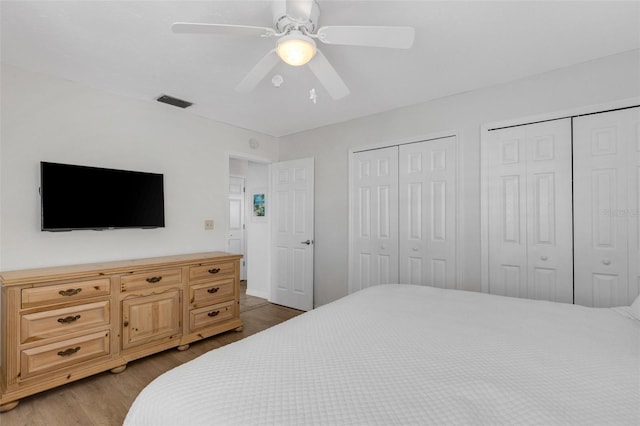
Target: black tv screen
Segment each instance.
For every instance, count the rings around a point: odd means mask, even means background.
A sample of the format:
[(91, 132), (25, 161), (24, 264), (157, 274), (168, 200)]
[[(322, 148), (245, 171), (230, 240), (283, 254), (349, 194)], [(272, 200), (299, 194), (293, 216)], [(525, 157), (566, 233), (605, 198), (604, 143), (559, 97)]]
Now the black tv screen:
[(164, 207), (163, 174), (100, 168), (45, 162), (41, 162), (41, 230), (46, 231), (63, 231), (87, 229), (146, 228), (164, 227)]

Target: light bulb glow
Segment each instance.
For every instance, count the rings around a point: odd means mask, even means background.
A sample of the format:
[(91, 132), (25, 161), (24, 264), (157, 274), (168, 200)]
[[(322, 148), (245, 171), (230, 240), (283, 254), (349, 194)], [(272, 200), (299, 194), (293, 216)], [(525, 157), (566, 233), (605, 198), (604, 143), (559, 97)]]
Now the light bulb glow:
[(306, 64), (315, 56), (316, 50), (315, 42), (309, 37), (304, 35), (298, 31), (293, 30), (290, 34), (283, 37), (278, 41), (277, 52), (278, 56), (286, 63), (293, 66), (300, 66)]

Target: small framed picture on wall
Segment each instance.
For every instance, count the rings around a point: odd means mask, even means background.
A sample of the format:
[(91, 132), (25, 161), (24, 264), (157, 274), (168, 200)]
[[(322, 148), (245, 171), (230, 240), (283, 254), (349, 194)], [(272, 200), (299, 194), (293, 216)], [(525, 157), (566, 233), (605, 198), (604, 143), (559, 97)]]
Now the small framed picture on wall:
[(267, 215), (267, 199), (265, 190), (259, 190), (252, 193), (251, 201), (252, 205), (252, 220), (257, 222), (262, 221), (266, 221)]

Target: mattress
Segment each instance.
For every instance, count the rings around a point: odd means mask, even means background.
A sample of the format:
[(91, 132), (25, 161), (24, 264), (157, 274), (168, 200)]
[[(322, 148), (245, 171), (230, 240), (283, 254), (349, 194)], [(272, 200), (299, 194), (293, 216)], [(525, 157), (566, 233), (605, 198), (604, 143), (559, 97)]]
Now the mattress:
[(398, 284), (377, 286), (363, 290), (299, 316), (277, 326), (205, 354), (158, 377), (139, 394), (126, 417), (125, 425), (257, 425), (262, 424), (315, 425), (506, 424), (640, 425), (640, 322), (622, 308), (593, 308), (467, 292)]

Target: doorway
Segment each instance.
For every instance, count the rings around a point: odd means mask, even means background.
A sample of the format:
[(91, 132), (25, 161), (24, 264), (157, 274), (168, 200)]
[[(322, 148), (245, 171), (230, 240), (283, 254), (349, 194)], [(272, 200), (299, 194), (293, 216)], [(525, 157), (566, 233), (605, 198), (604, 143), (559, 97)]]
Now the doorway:
[(257, 218), (252, 215), (252, 205), (250, 201), (255, 193), (268, 193), (269, 171), (269, 164), (265, 162), (254, 161), (244, 158), (230, 156), (229, 161), (228, 211), (228, 232), (226, 238), (226, 251), (244, 255), (241, 264), (241, 275), (242, 285), (246, 285), (246, 295), (269, 300), (270, 293), (269, 238), (269, 223), (264, 219)]
[(274, 303), (303, 310), (313, 309), (313, 198), (313, 158), (270, 163), (229, 156), (228, 217), (228, 232), (226, 240), (227, 252), (243, 254), (243, 267), (245, 280), (241, 284), (246, 286), (246, 294), (268, 300)]

